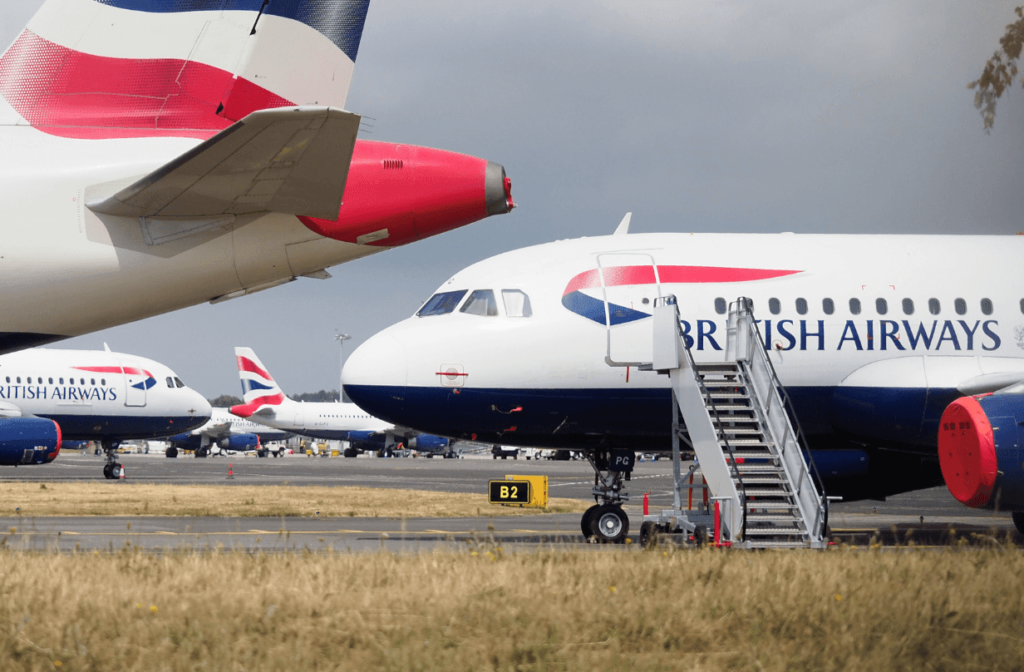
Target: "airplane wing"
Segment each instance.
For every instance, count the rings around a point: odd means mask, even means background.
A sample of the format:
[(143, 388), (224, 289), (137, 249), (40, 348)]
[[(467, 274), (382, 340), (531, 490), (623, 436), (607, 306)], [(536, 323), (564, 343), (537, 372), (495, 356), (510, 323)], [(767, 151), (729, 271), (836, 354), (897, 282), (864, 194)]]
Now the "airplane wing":
[(261, 110), (253, 113), (116, 194), (87, 204), (94, 212), (117, 216), (164, 220), (181, 223), (183, 229), (190, 230), (195, 220), (207, 220), (249, 213), (276, 212), (335, 220), (338, 216), (360, 119), (358, 115), (334, 108), (304, 106)]
[(23, 414), (21, 409), (16, 405), (8, 401), (0, 401), (0, 418), (12, 418), (21, 417)]
[(232, 426), (230, 422), (219, 422), (221, 423), (209, 424), (195, 431), (196, 432), (213, 440), (216, 441), (230, 436)]

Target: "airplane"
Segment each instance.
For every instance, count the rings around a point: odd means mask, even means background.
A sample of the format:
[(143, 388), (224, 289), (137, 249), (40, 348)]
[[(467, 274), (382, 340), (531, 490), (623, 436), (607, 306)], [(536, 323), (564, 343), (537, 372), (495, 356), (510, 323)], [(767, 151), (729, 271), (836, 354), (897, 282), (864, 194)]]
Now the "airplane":
[(181, 433), (164, 439), (171, 444), (165, 451), (166, 456), (170, 458), (177, 457), (179, 450), (193, 450), (196, 458), (200, 458), (232, 452), (255, 451), (260, 458), (272, 454), (278, 458), (284, 450), (272, 450), (263, 446), (261, 442), (281, 441), (291, 436), (290, 432), (275, 429), (231, 414), (229, 409), (214, 407), (209, 421), (202, 426), (189, 432)]
[(235, 347), (236, 360), (242, 387), (244, 403), (231, 407), (230, 412), (240, 418), (247, 418), (257, 423), (315, 438), (347, 441), (351, 444), (343, 453), (345, 457), (355, 457), (362, 452), (373, 449), (381, 456), (389, 456), (400, 440), (411, 450), (440, 452), (450, 448), (451, 443), (447, 438), (425, 434), (381, 420), (367, 413), (356, 404), (343, 402), (311, 403), (295, 402), (287, 397), (251, 348)]
[(466, 155), (410, 145), (356, 140), (361, 117), (343, 110), (370, 0), (233, 1), (47, 0), (0, 59), (0, 141), (6, 159), (0, 167), (0, 226), (3, 241), (0, 283), (5, 289), (4, 311), (0, 312), (0, 353), (45, 344), (206, 302), (219, 303), (301, 278), (327, 279), (329, 267), (429, 237), (512, 209), (511, 182), (500, 165)]
[(107, 457), (103, 471), (106, 479), (117, 478), (123, 467), (116, 460), (116, 451), (121, 440), (150, 439), (197, 428), (211, 417), (211, 406), (199, 393), (187, 387), (171, 369), (151, 359), (109, 351), (30, 349), (0, 356), (0, 465), (46, 464), (57, 458), (63, 440), (99, 441)]
[[(1024, 461), (1017, 446), (1023, 445), (1024, 382), (1024, 295), (1018, 261), (1024, 257), (1024, 236), (863, 235), (628, 233), (628, 214), (614, 234), (548, 243), (502, 254), (469, 266), (445, 282), (414, 315), (367, 340), (345, 362), (342, 381), (351, 399), (378, 418), (457, 439), (594, 452), (603, 448), (650, 452), (670, 449), (672, 407), (668, 379), (655, 372), (609, 366), (608, 362), (651, 362), (653, 300), (675, 294), (683, 331), (697, 363), (725, 361), (727, 305), (739, 297), (750, 297), (769, 358), (792, 402), (827, 494), (848, 500), (875, 498), (943, 484), (962, 501), (1012, 510), (1016, 526), (1024, 532)], [(969, 404), (962, 399), (1002, 391)]]

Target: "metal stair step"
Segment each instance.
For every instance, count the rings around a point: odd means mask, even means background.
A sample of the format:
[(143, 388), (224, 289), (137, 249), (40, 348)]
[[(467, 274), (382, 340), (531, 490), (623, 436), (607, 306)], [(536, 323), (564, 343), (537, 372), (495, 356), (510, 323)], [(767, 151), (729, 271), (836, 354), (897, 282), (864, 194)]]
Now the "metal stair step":
[(744, 392), (736, 391), (708, 391), (707, 397), (718, 399), (745, 399), (749, 400), (751, 397)]
[(748, 548), (805, 548), (810, 545), (805, 541), (786, 541), (764, 540), (752, 540), (747, 543)]
[(747, 501), (747, 511), (756, 510), (770, 510), (768, 511), (787, 509), (796, 509), (796, 503), (775, 501), (770, 502), (759, 500), (753, 502)]
[[(748, 449), (742, 450), (733, 450), (731, 457), (734, 457), (738, 459), (768, 459), (774, 456), (766, 450), (763, 452), (755, 452)], [(729, 460), (731, 455), (723, 453), (723, 457), (727, 460)]]
[(747, 513), (746, 517), (748, 524), (754, 522), (787, 522), (798, 523), (800, 519), (797, 514), (768, 513), (768, 514)]
[[(747, 497), (769, 497), (790, 496), (789, 490), (783, 490), (759, 488), (747, 488), (745, 489)], [(757, 508), (757, 505), (752, 505), (751, 508)]]
[(736, 404), (705, 404), (706, 408), (710, 410), (714, 409), (720, 412), (725, 411), (752, 411), (754, 408), (748, 405)]
[(744, 463), (740, 464), (734, 465), (737, 470), (743, 475), (749, 474), (772, 473), (784, 474), (784, 468), (780, 466), (765, 464), (750, 464)]
[(742, 479), (745, 486), (758, 485), (775, 485), (784, 486), (788, 485), (785, 479), (778, 476), (766, 475), (759, 475), (741, 474)]
[(793, 527), (751, 527), (748, 525), (745, 531), (745, 535), (768, 536), (791, 536), (804, 535), (805, 531), (801, 528)]
[(694, 365), (694, 370), (699, 373), (724, 372), (738, 372), (738, 364), (735, 362), (717, 362), (715, 363), (703, 363)]
[[(733, 447), (742, 446), (749, 446), (753, 447), (760, 446), (766, 448), (773, 445), (762, 440), (756, 439), (746, 439), (730, 438), (728, 440), (728, 444)], [(719, 441), (724, 446), (724, 440)]]

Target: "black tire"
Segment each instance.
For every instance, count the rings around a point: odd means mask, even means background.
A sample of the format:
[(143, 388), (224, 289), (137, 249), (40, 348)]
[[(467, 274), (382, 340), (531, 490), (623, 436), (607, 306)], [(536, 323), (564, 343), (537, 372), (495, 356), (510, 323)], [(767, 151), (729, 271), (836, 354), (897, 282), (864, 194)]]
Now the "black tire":
[(642, 523), (639, 533), (639, 543), (644, 548), (652, 548), (657, 545), (657, 527), (653, 521), (646, 521)]
[(207, 458), (209, 455), (209, 447), (204, 447), (196, 450), (194, 454), (194, 458)]
[(103, 474), (105, 478), (109, 480), (114, 478), (113, 471), (114, 465), (110, 463), (104, 465), (103, 470)]
[(591, 527), (594, 539), (601, 543), (623, 543), (628, 534), (629, 528), (628, 517), (621, 507), (616, 505), (606, 504), (597, 507), (591, 518)]
[(358, 454), (358, 450), (352, 447), (344, 449), (343, 453), (343, 457), (348, 458), (355, 458)]
[(1020, 534), (1024, 534), (1024, 511), (1017, 511), (1012, 513), (1012, 519), (1016, 528)]
[(165, 457), (170, 458), (177, 458), (178, 454), (178, 449), (174, 447), (168, 447), (165, 452)]
[(581, 530), (585, 539), (589, 541), (593, 536), (591, 519), (598, 506), (595, 504), (587, 509), (583, 514), (581, 518)]

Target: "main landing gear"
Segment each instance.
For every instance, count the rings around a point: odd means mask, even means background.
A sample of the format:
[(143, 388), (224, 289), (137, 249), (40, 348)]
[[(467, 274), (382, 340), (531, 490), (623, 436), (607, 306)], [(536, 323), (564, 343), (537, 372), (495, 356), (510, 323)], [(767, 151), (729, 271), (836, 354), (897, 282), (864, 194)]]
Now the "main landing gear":
[(592, 493), (597, 503), (584, 513), (581, 520), (581, 530), (585, 538), (594, 543), (624, 543), (629, 531), (629, 520), (622, 508), (622, 503), (629, 500), (629, 495), (622, 491), (624, 481), (628, 481), (635, 462), (635, 454), (633, 450), (617, 449), (599, 449), (585, 455), (595, 472), (595, 483)]
[(106, 455), (106, 463), (103, 468), (103, 473), (105, 478), (110, 480), (119, 479), (124, 466), (116, 461), (118, 447), (120, 442), (112, 440), (102, 440), (101, 445), (103, 450)]

